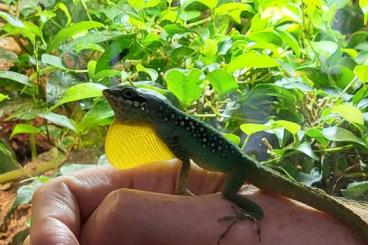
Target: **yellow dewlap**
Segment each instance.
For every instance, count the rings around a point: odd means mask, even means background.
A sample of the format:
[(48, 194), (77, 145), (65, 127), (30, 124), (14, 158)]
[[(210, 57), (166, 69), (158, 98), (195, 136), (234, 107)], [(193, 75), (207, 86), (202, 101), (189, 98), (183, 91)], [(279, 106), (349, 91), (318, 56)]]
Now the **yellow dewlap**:
[(157, 135), (151, 127), (147, 124), (127, 124), (121, 123), (115, 120), (108, 130), (105, 142), (105, 152), (110, 164), (117, 168), (122, 169), (130, 168), (155, 161), (166, 160), (176, 158), (173, 154)]

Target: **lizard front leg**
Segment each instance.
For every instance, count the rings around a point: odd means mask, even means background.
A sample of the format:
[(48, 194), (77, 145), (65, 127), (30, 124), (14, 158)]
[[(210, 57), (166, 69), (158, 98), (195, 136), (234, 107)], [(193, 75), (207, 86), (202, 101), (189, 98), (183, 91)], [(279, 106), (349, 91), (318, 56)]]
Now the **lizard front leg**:
[(261, 207), (257, 204), (249, 199), (239, 194), (238, 193), (240, 189), (244, 183), (246, 178), (246, 173), (244, 168), (238, 169), (238, 168), (233, 171), (229, 173), (227, 178), (224, 184), (224, 187), (222, 193), (223, 197), (228, 200), (232, 202), (245, 211), (248, 216), (254, 218), (252, 219), (258, 220), (263, 217), (263, 211)]
[[(220, 236), (216, 244), (220, 244), (221, 240), (225, 237), (232, 227), (238, 222), (244, 220), (252, 220), (256, 222), (260, 219), (263, 217), (263, 211), (261, 207), (257, 204), (249, 199), (239, 194), (238, 193), (244, 182), (246, 178), (246, 169), (242, 168), (238, 169), (238, 168), (228, 174), (227, 180), (225, 182), (224, 187), (222, 193), (223, 197), (228, 200), (237, 205), (242, 211), (234, 210), (235, 215), (224, 217), (218, 220), (221, 221), (232, 220), (231, 224), (227, 228)], [(260, 229), (256, 223), (256, 230), (260, 240), (261, 240)]]

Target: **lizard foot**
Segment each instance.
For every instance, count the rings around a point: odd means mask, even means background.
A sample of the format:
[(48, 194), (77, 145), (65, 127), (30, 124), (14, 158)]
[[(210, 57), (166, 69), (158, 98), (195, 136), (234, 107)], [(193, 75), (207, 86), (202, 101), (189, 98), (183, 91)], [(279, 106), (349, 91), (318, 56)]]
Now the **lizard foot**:
[(224, 217), (218, 219), (218, 222), (228, 221), (232, 221), (231, 222), (226, 229), (220, 236), (217, 241), (217, 245), (218, 245), (222, 242), (220, 241), (223, 240), (234, 225), (240, 221), (249, 220), (253, 221), (255, 225), (255, 229), (259, 238), (259, 241), (261, 241), (261, 230), (259, 225), (258, 220), (244, 210), (242, 209), (237, 209), (233, 206), (231, 206), (235, 214), (235, 215), (228, 216), (224, 216)]

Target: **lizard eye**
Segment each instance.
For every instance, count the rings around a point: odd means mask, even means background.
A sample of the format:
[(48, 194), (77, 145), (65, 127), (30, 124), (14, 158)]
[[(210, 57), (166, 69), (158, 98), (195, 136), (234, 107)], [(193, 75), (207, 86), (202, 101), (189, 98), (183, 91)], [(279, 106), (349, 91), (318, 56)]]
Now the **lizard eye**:
[(130, 99), (134, 96), (134, 92), (133, 91), (129, 89), (125, 89), (123, 92), (123, 97), (126, 99)]

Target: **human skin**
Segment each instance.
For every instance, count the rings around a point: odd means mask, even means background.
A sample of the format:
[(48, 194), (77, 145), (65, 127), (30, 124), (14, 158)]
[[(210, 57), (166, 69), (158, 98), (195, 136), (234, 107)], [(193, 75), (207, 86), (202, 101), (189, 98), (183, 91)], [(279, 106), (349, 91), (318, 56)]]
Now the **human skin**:
[[(197, 196), (183, 196), (173, 195), (180, 166), (180, 161), (170, 160), (127, 170), (117, 170), (110, 167), (99, 167), (78, 172), (71, 176), (56, 178), (47, 183), (35, 193), (32, 203), (32, 221), (31, 232), (24, 244), (40, 245), (115, 244), (185, 245), (189, 244), (196, 245), (216, 244), (219, 237), (232, 221), (217, 221), (222, 217), (234, 215), (233, 204), (221, 197), (220, 191), (224, 178), (222, 174), (205, 171), (194, 167), (189, 176), (189, 189)], [(359, 245), (364, 243), (358, 239), (350, 229), (333, 218), (297, 202), (252, 188), (252, 190), (244, 192), (245, 196), (259, 204), (264, 210), (265, 216), (258, 224), (261, 230), (261, 242), (256, 231), (256, 224), (251, 221), (243, 221), (236, 223), (221, 242), (222, 245), (271, 244), (286, 245), (293, 244), (310, 244)]]

